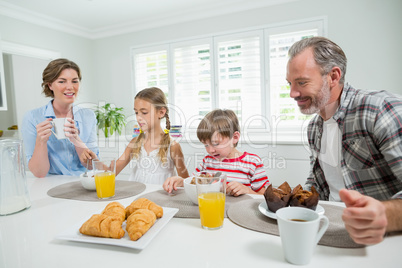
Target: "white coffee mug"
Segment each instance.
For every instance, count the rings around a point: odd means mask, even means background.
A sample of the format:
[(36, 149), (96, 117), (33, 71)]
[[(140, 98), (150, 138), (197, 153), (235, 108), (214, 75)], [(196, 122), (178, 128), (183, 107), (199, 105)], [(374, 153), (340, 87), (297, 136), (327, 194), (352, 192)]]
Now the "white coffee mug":
[[(307, 208), (295, 207), (287, 207), (277, 210), (276, 213), (280, 236), (281, 238), (283, 251), (286, 259), (289, 263), (300, 265), (308, 264), (310, 261), (317, 244), (329, 226), (329, 221), (327, 217)], [(319, 228), (321, 219), (324, 222), (320, 230)]]
[(60, 140), (61, 139), (65, 139), (67, 138), (65, 134), (64, 128), (65, 128), (64, 124), (70, 122), (66, 119), (68, 118), (56, 118), (49, 122), (53, 125), (54, 130), (55, 131), (51, 130), (55, 137)]

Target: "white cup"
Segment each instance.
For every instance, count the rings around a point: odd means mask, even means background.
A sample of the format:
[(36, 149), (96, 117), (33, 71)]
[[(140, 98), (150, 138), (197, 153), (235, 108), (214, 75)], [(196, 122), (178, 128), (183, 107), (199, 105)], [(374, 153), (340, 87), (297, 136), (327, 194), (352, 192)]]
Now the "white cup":
[[(279, 231), (282, 243), (282, 247), (284, 252), (285, 258), (289, 263), (300, 265), (304, 265), (309, 263), (313, 254), (315, 247), (329, 226), (329, 221), (327, 217), (307, 208), (295, 207), (286, 207), (277, 210), (276, 214), (278, 223)], [(324, 222), (320, 230), (319, 228), (321, 219)]]
[(51, 130), (55, 137), (60, 140), (61, 139), (65, 139), (67, 138), (65, 134), (64, 128), (65, 128), (64, 124), (70, 122), (66, 119), (68, 118), (56, 118), (49, 122), (53, 125), (54, 130), (55, 131)]

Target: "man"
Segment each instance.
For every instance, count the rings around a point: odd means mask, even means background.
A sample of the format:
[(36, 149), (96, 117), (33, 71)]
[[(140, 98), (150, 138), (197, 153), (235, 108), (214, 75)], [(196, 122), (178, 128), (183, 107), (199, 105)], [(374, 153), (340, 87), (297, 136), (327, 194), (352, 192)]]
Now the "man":
[(347, 58), (341, 48), (330, 40), (322, 37), (313, 37), (296, 42), (289, 50), (289, 59), (287, 67), (287, 79), (290, 85), (290, 96), (296, 100), (302, 114), (318, 114), (310, 121), (308, 129), (308, 140), (311, 151), (311, 168), (305, 187), (309, 189), (313, 186), (319, 191), (320, 199), (342, 201), (347, 205), (342, 217), (346, 228), (353, 240), (357, 243), (370, 245), (382, 242), (385, 232), (402, 231), (402, 100), (386, 92), (368, 92), (354, 89), (351, 85), (344, 82), (345, 78)]

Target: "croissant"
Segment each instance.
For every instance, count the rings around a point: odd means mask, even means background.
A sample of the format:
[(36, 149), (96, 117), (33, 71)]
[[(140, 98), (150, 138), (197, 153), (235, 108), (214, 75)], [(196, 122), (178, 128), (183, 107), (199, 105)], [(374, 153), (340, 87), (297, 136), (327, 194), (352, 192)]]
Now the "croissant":
[(106, 216), (111, 216), (117, 218), (123, 223), (126, 217), (125, 207), (118, 202), (112, 202), (108, 204), (102, 212), (101, 214), (108, 215)]
[(139, 209), (148, 209), (154, 212), (157, 218), (161, 218), (163, 215), (163, 208), (153, 202), (145, 198), (139, 198), (131, 203), (125, 210), (126, 210), (126, 214), (127, 218), (135, 211)]
[(131, 240), (136, 241), (144, 235), (152, 226), (155, 223), (156, 219), (155, 213), (147, 209), (138, 209), (135, 211), (127, 218), (126, 227), (127, 232)]
[(125, 233), (122, 227), (122, 222), (117, 218), (109, 216), (102, 214), (96, 214), (91, 216), (91, 218), (84, 223), (79, 230), (81, 234), (92, 236), (111, 238), (119, 239), (123, 237)]

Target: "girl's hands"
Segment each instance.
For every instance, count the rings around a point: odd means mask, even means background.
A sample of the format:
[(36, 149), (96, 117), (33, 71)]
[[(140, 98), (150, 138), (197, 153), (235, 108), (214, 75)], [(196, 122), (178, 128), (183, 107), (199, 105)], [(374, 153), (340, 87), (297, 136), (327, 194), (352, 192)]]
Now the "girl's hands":
[(52, 133), (51, 130), (53, 126), (50, 122), (53, 120), (51, 118), (47, 118), (46, 120), (40, 123), (36, 126), (37, 136), (37, 142), (38, 140), (41, 144), (42, 143), (46, 144), (50, 137)]
[(172, 193), (173, 190), (177, 190), (177, 187), (182, 187), (184, 186), (183, 181), (184, 180), (182, 177), (178, 176), (173, 176), (175, 177), (169, 177), (168, 180), (167, 178), (163, 184), (163, 188), (166, 192), (171, 193)]

